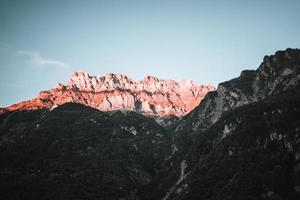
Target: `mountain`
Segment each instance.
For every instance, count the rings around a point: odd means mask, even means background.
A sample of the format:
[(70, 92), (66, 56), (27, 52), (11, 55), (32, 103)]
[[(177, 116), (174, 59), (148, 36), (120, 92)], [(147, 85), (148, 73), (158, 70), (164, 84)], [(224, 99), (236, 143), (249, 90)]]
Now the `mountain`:
[(300, 49), (287, 49), (265, 57), (257, 70), (244, 70), (239, 77), (219, 84), (217, 90), (209, 92), (197, 107), (186, 115), (178, 119), (173, 116), (159, 120), (137, 112), (123, 110), (106, 112), (79, 103), (66, 103), (51, 109), (21, 109), (12, 111), (6, 110), (0, 116), (0, 196), (5, 199), (66, 199), (167, 200), (188, 200), (205, 199), (216, 200), (231, 199), (248, 200), (252, 199), (271, 200), (300, 200)]
[(180, 117), (186, 114), (199, 104), (206, 94), (211, 91), (216, 89), (210, 85), (201, 85), (197, 84), (192, 81), (181, 81), (177, 82), (173, 80), (161, 80), (152, 76), (148, 76), (139, 81), (135, 81), (124, 75), (110, 73), (101, 77), (91, 76), (87, 73), (79, 71), (73, 74), (66, 85), (60, 84), (53, 88), (47, 91), (42, 91), (36, 98), (6, 107), (6, 109), (10, 111), (21, 109), (35, 109), (48, 108), (50, 109), (68, 102), (79, 103), (104, 111), (125, 110), (137, 111), (147, 115), (162, 117), (166, 117), (172, 115)]
[(214, 123), (226, 112), (245, 105), (262, 100), (273, 95), (279, 94), (289, 90), (293, 90), (298, 91), (300, 83), (300, 69), (299, 65), (300, 59), (299, 50), (288, 49), (285, 51), (278, 51), (273, 55), (264, 57), (263, 61), (257, 70), (248, 70), (242, 71), (239, 77), (219, 84), (217, 90), (209, 93), (197, 108), (196, 108), (185, 117), (176, 128), (177, 133), (181, 130), (189, 130), (188, 133), (196, 133), (204, 130)]
[(244, 70), (239, 77), (219, 84), (217, 90), (208, 93), (199, 106), (185, 116), (174, 126), (172, 144), (176, 152), (170, 160), (165, 163), (150, 186), (140, 195), (145, 195), (143, 199), (273, 199), (299, 199), (300, 191), (299, 145), (300, 115), (299, 111), (300, 94), (300, 49), (288, 49), (284, 51), (278, 51), (273, 55), (264, 57), (263, 61), (257, 70)]
[(90, 107), (74, 103), (66, 103), (50, 111), (46, 109), (14, 111), (0, 116), (0, 194), (3, 199), (110, 199), (131, 199), (139, 189), (150, 182), (165, 158), (171, 154), (169, 144), (172, 137), (155, 120), (135, 112), (118, 111), (109, 113), (105, 113)]
[(192, 199), (211, 199), (215, 200), (232, 199), (267, 199), (296, 200), (300, 198), (300, 103), (300, 91), (296, 93), (286, 93), (261, 101), (243, 106), (231, 111), (224, 113), (220, 119), (203, 132), (190, 136), (190, 145), (183, 148), (177, 144), (172, 146), (176, 146), (176, 152), (171, 159), (162, 166), (159, 172), (149, 185), (145, 189), (140, 192), (141, 199), (185, 200)]

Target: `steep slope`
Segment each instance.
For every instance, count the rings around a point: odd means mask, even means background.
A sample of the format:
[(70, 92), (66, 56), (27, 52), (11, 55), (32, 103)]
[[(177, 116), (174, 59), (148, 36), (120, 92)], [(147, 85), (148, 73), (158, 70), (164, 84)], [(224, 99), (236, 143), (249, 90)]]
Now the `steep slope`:
[[(177, 199), (176, 194), (180, 196), (177, 191), (183, 190), (185, 186), (181, 184), (185, 178), (188, 168), (201, 167), (193, 162), (188, 162), (187, 155), (191, 155), (195, 157), (194, 159), (204, 159), (205, 156), (216, 153), (214, 149), (206, 149), (205, 154), (199, 157), (199, 152), (195, 151), (191, 152), (191, 149), (197, 148), (199, 142), (207, 147), (206, 141), (212, 136), (212, 140), (217, 140), (212, 132), (211, 127), (218, 123), (222, 116), (229, 112), (231, 117), (235, 119), (236, 113), (231, 111), (243, 108), (254, 103), (263, 102), (270, 98), (274, 98), (273, 103), (283, 95), (283, 100), (288, 93), (291, 96), (295, 95), (294, 101), (299, 101), (299, 95), (296, 95), (300, 90), (300, 50), (296, 49), (288, 49), (285, 51), (280, 51), (271, 56), (266, 56), (264, 60), (257, 70), (243, 71), (239, 77), (232, 80), (219, 84), (217, 91), (209, 92), (202, 102), (192, 112), (185, 116), (178, 122), (173, 131), (172, 145), (174, 153), (170, 159), (164, 163), (158, 175), (152, 182), (149, 187), (141, 192), (146, 194), (144, 198), (151, 197), (148, 199)], [(218, 159), (223, 159), (220, 157), (211, 157), (205, 162), (212, 162), (216, 164), (216, 168), (211, 168), (211, 173), (226, 173), (227, 168), (223, 169), (219, 171), (218, 167), (221, 167)], [(288, 115), (295, 115), (298, 111), (289, 107), (289, 112), (277, 121), (288, 123)], [(252, 121), (245, 119), (250, 125), (242, 124), (246, 127), (255, 126), (256, 124), (260, 125), (260, 121), (256, 121), (255, 117), (250, 119), (254, 120)], [(270, 151), (268, 157), (276, 156), (276, 148), (274, 152)], [(300, 124), (295, 118), (289, 123)], [(239, 140), (233, 141), (243, 147), (244, 144), (240, 144)], [(211, 196), (201, 196), (205, 199), (209, 199)], [(206, 168), (207, 172), (202, 171), (202, 173), (209, 173), (210, 169)], [(227, 126), (225, 132), (229, 131), (231, 127)], [(223, 179), (224, 183), (230, 181), (229, 179)], [(203, 185), (196, 188), (201, 191)], [(212, 182), (208, 187), (215, 187)], [(263, 129), (265, 123), (259, 128)], [(255, 141), (258, 138), (250, 138)], [(230, 159), (228, 155), (224, 159)], [(196, 179), (199, 175), (194, 174)], [(266, 103), (265, 107), (268, 107), (268, 103)], [(274, 108), (278, 104), (274, 103)], [(251, 111), (248, 115), (253, 115)], [(216, 177), (211, 176), (212, 180)], [(203, 178), (199, 177), (200, 182)], [(158, 191), (155, 193), (150, 191)], [(242, 160), (242, 157), (237, 158)], [(260, 112), (258, 110), (253, 112)], [(223, 130), (225, 125), (223, 124)]]
[(104, 113), (92, 108), (78, 104), (68, 103), (50, 111), (46, 110), (20, 111), (11, 112), (0, 116), (0, 196), (4, 199), (104, 199), (134, 199), (139, 188), (151, 181), (152, 177), (156, 174), (160, 164), (171, 152), (169, 144), (171, 138), (165, 130), (152, 119), (134, 112), (120, 112)]
[(300, 50), (296, 49), (288, 49), (285, 51), (278, 51), (273, 55), (264, 57), (263, 61), (257, 70), (248, 70), (242, 71), (240, 77), (219, 84), (217, 90), (209, 93), (197, 107), (180, 121), (176, 128), (177, 136), (182, 134), (185, 139), (185, 134), (191, 134), (198, 133), (205, 130), (219, 119), (223, 113), (234, 109), (238, 107), (262, 100), (270, 96), (290, 90), (298, 90), (300, 83)]
[(47, 91), (43, 91), (34, 99), (9, 106), (7, 109), (11, 111), (19, 109), (31, 109), (52, 108), (67, 102), (71, 102), (80, 103), (103, 111), (124, 110), (128, 110), (140, 112), (149, 115), (153, 115), (161, 117), (169, 116), (173, 115), (178, 116), (182, 116), (186, 114), (199, 104), (206, 94), (211, 91), (216, 89), (210, 85), (200, 85), (190, 81), (182, 81), (178, 82), (171, 80), (160, 80), (155, 77), (149, 76), (139, 81), (135, 81), (124, 75), (111, 73), (101, 77), (91, 76), (84, 72), (75, 72), (66, 85), (59, 84), (54, 88)]
[(220, 199), (278, 199), (295, 200), (300, 198), (300, 110), (300, 93), (284, 93), (285, 97), (279, 96), (274, 96), (263, 101), (242, 107), (224, 115), (220, 120), (206, 131), (203, 136), (198, 138), (194, 149), (191, 150), (190, 155), (197, 155), (195, 162), (187, 180), (192, 185), (188, 194), (177, 199), (197, 199), (201, 198)]
[(149, 193), (143, 191), (144, 199), (182, 200), (193, 199), (209, 199), (213, 200), (234, 199), (269, 199), (296, 200), (300, 198), (300, 102), (300, 91), (297, 93), (284, 93), (284, 96), (275, 96), (259, 102), (240, 107), (223, 115), (218, 121), (205, 131), (200, 134), (194, 135), (194, 142), (185, 154), (177, 157), (169, 167), (165, 170), (163, 178), (154, 181), (148, 189)]

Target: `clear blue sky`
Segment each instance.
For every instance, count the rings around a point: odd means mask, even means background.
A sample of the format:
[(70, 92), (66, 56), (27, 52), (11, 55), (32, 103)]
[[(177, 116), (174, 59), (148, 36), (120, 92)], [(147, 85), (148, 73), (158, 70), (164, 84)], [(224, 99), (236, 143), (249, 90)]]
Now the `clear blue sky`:
[(273, 54), (276, 50), (300, 47), (300, 0), (198, 0), (171, 0), (167, 1), (143, 0), (132, 1), (128, 0), (79, 0), (48, 0), (0, 0), (0, 106), (4, 106), (37, 96), (40, 90), (50, 89), (59, 82), (65, 83), (74, 70), (83, 70), (93, 75), (102, 75), (109, 72), (125, 74), (135, 79), (140, 79), (147, 75), (153, 75), (160, 78), (173, 79), (191, 79), (199, 83), (211, 83), (215, 85), (221, 82), (238, 76), (242, 69), (256, 69), (265, 54)]

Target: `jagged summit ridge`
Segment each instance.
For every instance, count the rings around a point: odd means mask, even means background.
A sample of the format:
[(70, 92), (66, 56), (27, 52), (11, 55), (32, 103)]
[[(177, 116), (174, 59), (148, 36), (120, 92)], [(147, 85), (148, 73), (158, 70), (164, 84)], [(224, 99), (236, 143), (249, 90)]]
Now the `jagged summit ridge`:
[(299, 90), (300, 84), (300, 49), (293, 49), (289, 48), (284, 51), (278, 51), (273, 55), (265, 56), (259, 67), (255, 70), (246, 70), (242, 71), (240, 76), (225, 82), (219, 84), (216, 90), (207, 95), (200, 105), (193, 110), (186, 118), (195, 118), (191, 124), (188, 119), (183, 119), (182, 122), (178, 125), (177, 130), (182, 130), (191, 129), (190, 133), (203, 131), (216, 122), (222, 115), (225, 112), (233, 110), (238, 107), (253, 103), (267, 98), (273, 95), (280, 94), (289, 90)]
[(78, 71), (73, 73), (66, 86), (70, 89), (77, 89), (81, 91), (89, 91), (100, 92), (117, 89), (139, 91), (145, 91), (153, 93), (158, 91), (167, 92), (171, 90), (178, 91), (176, 92), (181, 92), (186, 89), (190, 89), (194, 93), (198, 93), (213, 86), (208, 84), (206, 85), (199, 85), (192, 81), (184, 80), (177, 82), (173, 80), (161, 80), (156, 77), (152, 76), (147, 76), (143, 79), (138, 81), (134, 81), (134, 80), (125, 75), (119, 74), (109, 73), (104, 76), (91, 76), (87, 73), (83, 71)]
[(128, 110), (137, 111), (148, 115), (167, 116), (173, 115), (178, 116), (182, 116), (186, 114), (199, 104), (206, 94), (210, 91), (215, 90), (214, 86), (207, 84), (203, 85), (187, 80), (180, 81), (168, 80), (163, 80), (153, 76), (146, 76), (143, 80), (136, 81), (123, 74), (119, 74), (109, 73), (103, 76), (92, 76), (83, 71), (76, 71), (70, 78), (67, 84), (58, 84), (52, 89), (40, 92), (39, 96), (31, 100), (12, 105), (7, 110), (23, 109), (52, 108), (67, 102), (71, 102), (80, 103), (103, 111), (124, 110)]

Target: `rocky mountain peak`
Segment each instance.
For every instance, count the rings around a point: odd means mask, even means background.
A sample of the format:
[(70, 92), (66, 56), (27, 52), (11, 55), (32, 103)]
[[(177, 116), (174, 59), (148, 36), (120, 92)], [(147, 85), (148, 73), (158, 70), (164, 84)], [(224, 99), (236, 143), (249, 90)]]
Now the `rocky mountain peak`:
[(146, 76), (143, 80), (146, 82), (158, 82), (159, 80), (157, 77), (153, 76)]
[(292, 71), (296, 70), (296, 65), (299, 64), (300, 56), (299, 57), (300, 50), (298, 49), (293, 49), (289, 48), (284, 51), (277, 51), (274, 55), (266, 56), (264, 57), (263, 61), (257, 71), (263, 76), (267, 77), (270, 76), (276, 76), (281, 74), (279, 73), (283, 73), (283, 75), (287, 75), (291, 73)]
[[(297, 90), (300, 86), (300, 49), (287, 49), (284, 51), (278, 51), (273, 55), (265, 56), (259, 67), (255, 70), (246, 70), (242, 71), (240, 76), (225, 82), (219, 84), (217, 90), (207, 95), (200, 105), (196, 108), (179, 123), (177, 129), (178, 131), (190, 129), (190, 133), (200, 132), (206, 129), (217, 121), (221, 117), (223, 113), (233, 110), (238, 107), (252, 103), (261, 100), (263, 100), (273, 95), (280, 94), (289, 90)], [(196, 119), (191, 122), (190, 124), (190, 119)]]
[(66, 85), (59, 83), (52, 89), (40, 92), (39, 96), (31, 100), (10, 106), (8, 110), (22, 109), (51, 108), (64, 103), (69, 102), (80, 103), (103, 111), (124, 110), (130, 110), (140, 112), (147, 115), (166, 116), (174, 115), (177, 116), (183, 116), (189, 112), (200, 103), (200, 102), (209, 91), (215, 90), (214, 86), (210, 85), (201, 85), (191, 81), (183, 81), (165, 80), (152, 76), (146, 76), (143, 80), (136, 81), (123, 74), (108, 73), (103, 76), (93, 76), (83, 71), (75, 71), (72, 75)]

